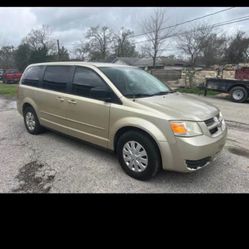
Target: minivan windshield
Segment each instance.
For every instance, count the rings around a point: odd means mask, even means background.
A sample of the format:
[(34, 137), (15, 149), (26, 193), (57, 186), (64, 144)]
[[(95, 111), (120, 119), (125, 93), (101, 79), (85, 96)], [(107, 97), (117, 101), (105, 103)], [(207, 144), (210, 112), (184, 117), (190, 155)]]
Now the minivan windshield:
[(100, 67), (99, 69), (106, 75), (119, 90), (123, 95), (129, 98), (140, 97), (146, 97), (158, 95), (163, 95), (172, 92), (170, 88), (162, 82), (150, 74), (141, 69), (129, 67)]

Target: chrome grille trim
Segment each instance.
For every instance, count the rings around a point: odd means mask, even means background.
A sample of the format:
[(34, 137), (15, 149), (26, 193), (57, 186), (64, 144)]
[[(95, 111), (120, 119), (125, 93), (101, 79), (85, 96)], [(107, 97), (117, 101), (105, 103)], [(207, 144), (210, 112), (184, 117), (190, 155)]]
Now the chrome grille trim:
[(220, 134), (222, 131), (221, 127), (222, 123), (223, 121), (224, 123), (222, 116), (221, 118), (219, 114), (218, 114), (212, 118), (205, 120), (204, 122), (206, 125), (208, 129), (211, 136), (214, 137)]

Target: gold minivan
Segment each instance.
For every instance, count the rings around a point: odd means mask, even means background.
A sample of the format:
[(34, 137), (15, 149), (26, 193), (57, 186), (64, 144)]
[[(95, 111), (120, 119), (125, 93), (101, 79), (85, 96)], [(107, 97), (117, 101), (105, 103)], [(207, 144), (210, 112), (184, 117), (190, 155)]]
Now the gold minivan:
[(56, 62), (35, 64), (28, 66), (22, 76), (18, 89), (17, 107), (20, 114), (24, 116), (24, 121), (27, 131), (32, 134), (39, 134), (47, 128), (67, 134), (114, 151), (117, 155), (124, 171), (129, 175), (137, 179), (144, 180), (151, 178), (161, 169), (183, 172), (191, 172), (199, 169), (209, 164), (222, 149), (226, 141), (227, 131), (226, 125), (222, 115), (218, 108), (208, 103), (201, 101), (194, 97), (173, 91), (166, 85), (150, 74), (139, 68), (122, 65), (103, 63), (69, 62)]

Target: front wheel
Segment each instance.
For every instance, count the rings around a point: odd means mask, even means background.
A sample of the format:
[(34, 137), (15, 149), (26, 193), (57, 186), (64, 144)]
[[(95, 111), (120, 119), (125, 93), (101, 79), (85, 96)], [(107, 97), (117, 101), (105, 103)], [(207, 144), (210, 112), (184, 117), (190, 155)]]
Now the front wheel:
[(230, 94), (232, 101), (240, 103), (245, 102), (248, 97), (248, 92), (244, 87), (238, 86), (237, 87), (233, 87), (230, 91)]
[(122, 169), (130, 176), (136, 179), (141, 180), (147, 180), (155, 176), (161, 167), (161, 161), (160, 154), (156, 145), (154, 141), (147, 135), (141, 132), (133, 131), (129, 131), (120, 136), (117, 145), (117, 153)]

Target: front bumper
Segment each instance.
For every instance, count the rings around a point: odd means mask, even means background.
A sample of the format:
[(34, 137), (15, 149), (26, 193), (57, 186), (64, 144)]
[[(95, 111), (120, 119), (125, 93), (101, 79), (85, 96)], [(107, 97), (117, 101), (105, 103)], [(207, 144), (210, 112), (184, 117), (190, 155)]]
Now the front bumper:
[(167, 142), (161, 142), (160, 147), (163, 169), (181, 172), (191, 172), (199, 169), (207, 165), (216, 158), (217, 154), (222, 150), (225, 144), (227, 135), (227, 128), (217, 137), (212, 137), (205, 135), (193, 137), (176, 137), (176, 143), (170, 144)]

